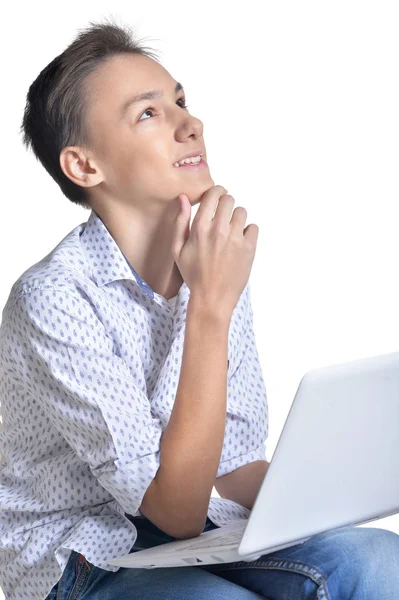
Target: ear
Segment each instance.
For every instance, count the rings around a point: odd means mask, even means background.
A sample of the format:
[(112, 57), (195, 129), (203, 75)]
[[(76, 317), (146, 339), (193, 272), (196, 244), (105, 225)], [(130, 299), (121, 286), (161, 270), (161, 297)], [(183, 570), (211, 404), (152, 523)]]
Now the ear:
[(62, 149), (59, 159), (61, 169), (66, 176), (74, 183), (83, 187), (91, 187), (96, 185), (103, 181), (104, 177), (102, 172), (95, 162), (95, 160), (87, 155), (83, 148), (78, 146), (69, 146)]

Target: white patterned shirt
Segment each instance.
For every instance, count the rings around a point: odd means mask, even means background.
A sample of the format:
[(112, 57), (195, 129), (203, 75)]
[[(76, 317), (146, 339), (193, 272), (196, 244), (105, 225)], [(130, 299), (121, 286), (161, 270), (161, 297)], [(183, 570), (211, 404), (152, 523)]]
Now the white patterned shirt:
[[(0, 330), (0, 393), (3, 415), (3, 428), (0, 435), (0, 583), (7, 600), (44, 600), (61, 576), (72, 550), (82, 554), (95, 566), (116, 572), (120, 567), (108, 564), (108, 560), (130, 552), (137, 538), (137, 529), (124, 513), (137, 517), (145, 493), (160, 466), (160, 438), (169, 421), (178, 385), (183, 349), (186, 312), (190, 291), (184, 281), (176, 297), (169, 300), (154, 292), (130, 265), (98, 215), (92, 209), (88, 221), (74, 227), (47, 256), (24, 272), (13, 285), (2, 315)], [(268, 403), (256, 346), (248, 282), (233, 312), (229, 328), (226, 427), (217, 478), (255, 460), (265, 460), (265, 443), (268, 433)], [(250, 513), (248, 509), (230, 500), (211, 497), (207, 516), (219, 527), (234, 519), (247, 519)]]

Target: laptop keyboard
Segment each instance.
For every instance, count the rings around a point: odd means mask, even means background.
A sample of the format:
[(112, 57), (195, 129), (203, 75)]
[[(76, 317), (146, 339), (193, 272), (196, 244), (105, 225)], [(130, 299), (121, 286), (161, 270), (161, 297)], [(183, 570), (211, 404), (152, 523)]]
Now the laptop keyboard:
[[(246, 523), (242, 527), (226, 532), (208, 538), (200, 536), (196, 541), (184, 547), (184, 550), (212, 548), (216, 546), (238, 546), (242, 538)], [(175, 550), (177, 551), (181, 551), (181, 548)]]

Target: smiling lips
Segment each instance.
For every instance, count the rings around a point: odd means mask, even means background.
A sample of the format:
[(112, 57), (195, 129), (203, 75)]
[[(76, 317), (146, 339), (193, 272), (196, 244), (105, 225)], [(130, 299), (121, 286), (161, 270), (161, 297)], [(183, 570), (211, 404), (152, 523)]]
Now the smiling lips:
[(193, 149), (185, 154), (175, 161), (174, 165), (177, 163), (181, 163), (187, 159), (198, 158), (199, 156), (202, 158), (204, 154), (205, 150), (204, 147), (199, 147), (195, 149)]
[(199, 164), (202, 158), (202, 154), (200, 154), (195, 156), (186, 158), (174, 163), (174, 166), (177, 167), (184, 166), (188, 164)]
[(176, 168), (176, 164), (176, 162), (174, 166), (175, 168), (185, 169), (198, 171), (196, 170), (202, 170), (204, 167), (208, 169), (208, 165), (206, 161), (202, 158), (199, 162), (192, 163), (190, 162), (182, 164), (178, 164)]

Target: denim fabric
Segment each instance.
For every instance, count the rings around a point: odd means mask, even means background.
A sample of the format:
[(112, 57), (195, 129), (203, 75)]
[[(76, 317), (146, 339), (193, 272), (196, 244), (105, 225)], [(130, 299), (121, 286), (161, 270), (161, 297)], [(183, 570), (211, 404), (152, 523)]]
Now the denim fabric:
[[(191, 567), (182, 567), (151, 569), (137, 569), (121, 568), (115, 573), (95, 567), (80, 554), (73, 551), (61, 579), (54, 587), (46, 600), (185, 600), (249, 600), (259, 598), (277, 600), (397, 600), (399, 587), (399, 536), (391, 531), (376, 528), (348, 526), (331, 530), (314, 536), (303, 543), (266, 555), (252, 562), (239, 562)], [(145, 517), (132, 517), (138, 530), (138, 537), (131, 552), (169, 542), (175, 539), (161, 531)], [(217, 527), (208, 517), (204, 532)]]

